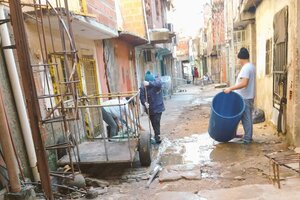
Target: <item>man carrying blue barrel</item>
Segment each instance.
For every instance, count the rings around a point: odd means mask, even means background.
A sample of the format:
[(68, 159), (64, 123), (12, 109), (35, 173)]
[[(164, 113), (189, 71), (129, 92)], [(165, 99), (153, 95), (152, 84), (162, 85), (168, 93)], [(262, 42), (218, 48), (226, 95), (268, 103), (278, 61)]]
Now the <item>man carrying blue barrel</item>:
[(237, 93), (241, 95), (245, 103), (245, 110), (243, 114), (241, 119), (244, 130), (243, 142), (244, 144), (248, 144), (252, 142), (253, 129), (252, 114), (255, 95), (256, 83), (256, 76), (255, 67), (249, 60), (249, 53), (247, 49), (243, 47), (244, 48), (241, 48), (237, 56), (242, 67), (238, 75), (235, 85), (227, 88), (224, 91), (224, 93), (231, 93), (229, 92), (234, 91)]

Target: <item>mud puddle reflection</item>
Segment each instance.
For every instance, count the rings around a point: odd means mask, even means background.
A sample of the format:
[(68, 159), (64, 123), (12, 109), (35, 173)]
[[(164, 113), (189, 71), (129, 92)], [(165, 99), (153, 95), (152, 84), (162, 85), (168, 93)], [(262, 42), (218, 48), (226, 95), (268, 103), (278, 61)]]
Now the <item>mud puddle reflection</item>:
[(207, 165), (211, 163), (210, 155), (215, 147), (214, 145), (215, 141), (211, 139), (207, 132), (206, 134), (193, 135), (190, 137), (185, 137), (185, 138), (172, 141), (172, 142), (168, 141), (168, 145), (165, 149), (161, 154), (160, 161), (163, 166), (171, 165), (188, 164), (196, 164)]
[(172, 141), (166, 139), (159, 148), (159, 152), (158, 161), (161, 165), (163, 167), (173, 166), (177, 165), (182, 166), (200, 166), (201, 175), (203, 179), (204, 178), (214, 179), (222, 176), (221, 173), (223, 167), (233, 165), (236, 163), (240, 163), (246, 157), (250, 157), (257, 154), (260, 150), (261, 147), (257, 144), (246, 145), (237, 143), (236, 142), (220, 143), (215, 141), (210, 137), (208, 133), (202, 134), (197, 134), (187, 137), (181, 139), (177, 139)]

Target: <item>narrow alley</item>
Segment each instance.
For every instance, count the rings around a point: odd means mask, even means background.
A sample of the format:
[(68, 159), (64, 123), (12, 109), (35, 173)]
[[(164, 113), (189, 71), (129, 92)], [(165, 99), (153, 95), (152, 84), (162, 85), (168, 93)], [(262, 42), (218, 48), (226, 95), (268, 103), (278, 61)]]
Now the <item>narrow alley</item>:
[[(98, 189), (105, 192), (99, 199), (124, 199), (128, 200), (143, 199), (155, 199), (159, 200), (178, 199), (182, 200), (199, 199), (278, 199), (282, 198), (293, 199), (299, 194), (299, 181), (295, 172), (282, 169), (281, 174), (283, 188), (280, 190), (273, 186), (269, 178), (271, 174), (269, 160), (263, 155), (278, 151), (284, 151), (289, 149), (282, 136), (277, 134), (275, 129), (267, 123), (259, 123), (254, 126), (254, 142), (250, 145), (239, 144), (234, 140), (228, 143), (219, 143), (210, 138), (207, 132), (212, 97), (224, 89), (215, 89), (213, 84), (204, 87), (191, 85), (182, 86), (171, 98), (166, 100), (166, 109), (162, 117), (162, 132), (163, 142), (159, 145), (152, 145), (153, 157), (152, 165), (148, 168), (141, 167), (137, 157), (132, 167), (125, 165), (114, 165), (103, 168), (97, 167), (88, 170), (91, 176), (107, 183), (106, 187)], [(161, 165), (161, 170), (148, 188), (150, 174), (157, 164)], [(148, 126), (147, 117), (143, 115), (142, 119), (144, 128)], [(285, 180), (286, 176), (290, 178)]]
[(271, 200), (300, 199), (300, 62), (299, 58), (300, 37), (300, 0), (81, 0), (5, 0), (0, 3), (0, 200), (60, 200), (79, 199), (130, 200), (237, 200), (244, 199)]

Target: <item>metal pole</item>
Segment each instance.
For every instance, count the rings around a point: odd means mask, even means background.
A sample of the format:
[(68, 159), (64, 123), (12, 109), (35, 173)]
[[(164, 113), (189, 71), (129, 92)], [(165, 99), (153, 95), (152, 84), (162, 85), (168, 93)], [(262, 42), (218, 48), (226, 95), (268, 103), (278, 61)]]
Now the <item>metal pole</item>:
[[(150, 109), (146, 107), (148, 119), (149, 130), (150, 134), (150, 139), (152, 136), (151, 128), (150, 115)], [(148, 96), (147, 87), (144, 86), (145, 94), (146, 97), (145, 98), (146, 102), (149, 103), (148, 100)]]
[(45, 150), (40, 131), (40, 119), (41, 119), (39, 106), (38, 101), (31, 65), (28, 42), (27, 39), (21, 6), (21, 2), (18, 0), (10, 0), (9, 2), (11, 18), (13, 29), (16, 47), (23, 86), (28, 112), (28, 116), (30, 123), (32, 134), (33, 139), (37, 156), (38, 169), (40, 173), (42, 186), (46, 196), (46, 198), (52, 200), (53, 196), (50, 181), (49, 169)]
[(16, 157), (15, 156), (13, 146), (11, 142), (8, 125), (8, 122), (6, 118), (3, 101), (2, 100), (2, 95), (0, 92), (0, 140), (3, 153), (5, 162), (7, 167), (8, 175), (10, 184), (11, 192), (16, 193), (20, 192), (21, 191), (21, 187), (20, 182), (18, 177), (17, 168), (15, 164)]

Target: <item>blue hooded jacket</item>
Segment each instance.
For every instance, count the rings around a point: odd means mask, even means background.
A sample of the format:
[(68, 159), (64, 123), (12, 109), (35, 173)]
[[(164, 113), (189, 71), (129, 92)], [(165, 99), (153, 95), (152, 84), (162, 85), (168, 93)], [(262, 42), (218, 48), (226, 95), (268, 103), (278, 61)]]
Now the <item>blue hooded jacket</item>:
[[(149, 85), (146, 87), (147, 89), (147, 93), (148, 99), (150, 116), (151, 114), (162, 113), (165, 109), (163, 99), (162, 88), (162, 84), (160, 80), (156, 79), (152, 81), (149, 81)], [(145, 107), (146, 97), (145, 86), (144, 88), (143, 84), (140, 88), (140, 98), (142, 105), (144, 105)]]

